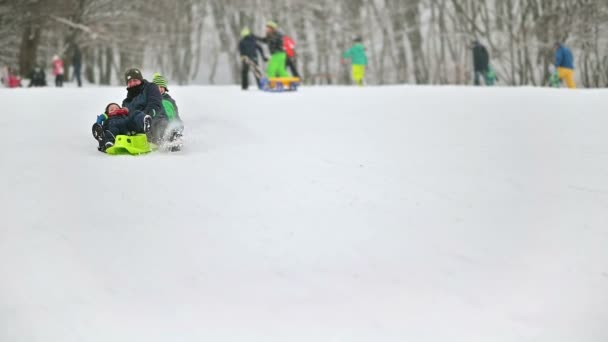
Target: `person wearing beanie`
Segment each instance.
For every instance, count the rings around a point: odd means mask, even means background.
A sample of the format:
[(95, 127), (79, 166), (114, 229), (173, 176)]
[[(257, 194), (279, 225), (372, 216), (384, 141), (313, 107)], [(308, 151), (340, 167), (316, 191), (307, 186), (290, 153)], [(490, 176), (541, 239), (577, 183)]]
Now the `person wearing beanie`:
[(290, 77), (286, 70), (287, 59), (287, 55), (284, 48), (284, 36), (278, 29), (278, 24), (272, 21), (268, 21), (266, 27), (266, 37), (256, 37), (256, 39), (268, 45), (271, 56), (271, 58), (267, 68), (267, 75), (269, 78), (284, 77)]
[(348, 51), (344, 53), (342, 63), (345, 64), (347, 63), (346, 59), (351, 59), (352, 69), (352, 77), (356, 84), (360, 86), (364, 86), (364, 81), (368, 59), (366, 53), (366, 49), (362, 42), (362, 37), (356, 36), (353, 40), (354, 44)]
[(128, 108), (129, 112), (128, 131), (135, 133), (146, 133), (149, 137), (154, 135), (154, 132), (151, 132), (152, 126), (152, 120), (157, 120), (163, 118), (167, 118), (162, 103), (162, 96), (157, 85), (144, 79), (140, 70), (135, 68), (125, 71), (125, 81), (127, 85), (127, 95), (121, 105)]
[(258, 53), (266, 63), (268, 60), (261, 46), (257, 42), (256, 38), (246, 26), (241, 33), (241, 39), (239, 43), (239, 48), (240, 58), (242, 62), (241, 69), (241, 82), (242, 90), (247, 90), (249, 86), (249, 76), (250, 66), (253, 70), (258, 87), (260, 87), (261, 72), (259, 72), (259, 66)]
[[(165, 77), (158, 73), (153, 74), (153, 83), (157, 85), (162, 96), (162, 103), (166, 116), (157, 118), (152, 121), (152, 131), (155, 135), (154, 139), (158, 142), (172, 142), (179, 138), (181, 138), (184, 127), (183, 123), (179, 115), (178, 107), (174, 99), (169, 95), (168, 82)], [(180, 147), (171, 149), (176, 152)]]

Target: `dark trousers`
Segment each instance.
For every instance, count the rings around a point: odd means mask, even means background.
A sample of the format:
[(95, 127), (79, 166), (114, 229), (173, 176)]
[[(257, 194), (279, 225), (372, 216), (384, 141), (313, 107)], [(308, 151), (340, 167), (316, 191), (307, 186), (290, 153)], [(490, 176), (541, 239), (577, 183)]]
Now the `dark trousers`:
[(61, 87), (63, 86), (64, 76), (65, 75), (56, 75), (55, 82), (56, 87)]
[(487, 71), (480, 70), (476, 70), (474, 74), (474, 83), (476, 86), (480, 86), (481, 85), (481, 81), (479, 80), (483, 79), (485, 84), (486, 77), (487, 73)]
[(133, 114), (128, 116), (127, 127), (128, 132), (134, 132), (138, 134), (140, 133), (144, 133), (144, 118), (146, 114), (140, 111), (137, 111)]
[(81, 67), (79, 66), (74, 66), (74, 77), (76, 80), (79, 88), (80, 87), (82, 86), (81, 73)]
[(122, 116), (120, 117), (114, 117), (110, 118), (104, 122), (104, 129), (112, 133), (112, 135), (105, 134), (105, 140), (101, 143), (111, 142), (113, 143), (116, 136), (128, 134), (129, 130), (128, 129), (129, 117)]
[[(242, 90), (247, 90), (249, 86), (249, 76), (250, 66), (247, 62), (243, 62), (241, 72)], [(259, 89), (260, 85), (260, 80), (258, 76), (254, 73), (254, 76), (256, 80)], [(253, 60), (251, 62), (256, 64), (254, 65), (258, 65), (257, 61)]]
[(296, 62), (296, 58), (289, 58), (288, 56), (286, 64), (287, 68), (289, 68), (291, 73), (293, 77), (297, 77), (300, 78), (300, 76), (297, 70)]

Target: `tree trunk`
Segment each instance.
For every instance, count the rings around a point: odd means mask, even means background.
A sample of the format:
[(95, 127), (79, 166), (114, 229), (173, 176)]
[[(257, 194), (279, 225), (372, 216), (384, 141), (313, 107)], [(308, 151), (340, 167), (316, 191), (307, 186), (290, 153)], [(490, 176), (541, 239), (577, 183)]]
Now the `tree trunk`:
[(34, 24), (26, 26), (23, 32), (22, 37), (19, 54), (19, 62), (20, 74), (23, 76), (29, 76), (29, 75), (37, 64), (37, 60), (38, 48), (40, 41), (40, 35), (41, 31), (39, 26)]

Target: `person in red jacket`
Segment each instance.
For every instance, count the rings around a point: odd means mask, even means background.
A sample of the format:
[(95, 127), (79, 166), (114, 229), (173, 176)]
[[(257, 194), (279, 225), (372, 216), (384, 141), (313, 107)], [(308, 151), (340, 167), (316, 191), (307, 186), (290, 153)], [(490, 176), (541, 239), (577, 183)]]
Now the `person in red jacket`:
[(292, 75), (294, 77), (300, 78), (299, 71), (298, 73), (296, 62), (297, 58), (297, 54), (295, 49), (296, 45), (295, 41), (290, 36), (284, 35), (284, 44), (287, 55), (286, 67), (289, 68)]
[(55, 76), (55, 81), (56, 87), (61, 87), (63, 86), (64, 76), (64, 63), (62, 59), (57, 55), (56, 54), (53, 58), (53, 73)]
[(10, 68), (9, 70), (8, 83), (8, 87), (11, 88), (15, 88), (22, 87), (21, 80), (21, 78), (10, 71)]
[(20, 77), (16, 75), (13, 69), (9, 67), (5, 67), (3, 71), (2, 82), (6, 87), (11, 88), (17, 88), (22, 86)]

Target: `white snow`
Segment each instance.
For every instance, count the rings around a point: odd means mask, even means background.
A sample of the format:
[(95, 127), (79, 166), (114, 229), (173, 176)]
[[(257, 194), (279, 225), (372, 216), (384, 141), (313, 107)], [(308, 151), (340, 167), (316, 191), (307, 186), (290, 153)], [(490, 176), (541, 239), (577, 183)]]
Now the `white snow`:
[(608, 336), (608, 91), (519, 88), (397, 87), (367, 88), (305, 88), (294, 94), (243, 93), (236, 87), (170, 87), (187, 127), (184, 152), (113, 158), (98, 152), (89, 128), (108, 102), (120, 101), (126, 93), (124, 88), (2, 89), (0, 169), (0, 342), (264, 341), (390, 342), (413, 341), (462, 341), (607, 342)]

